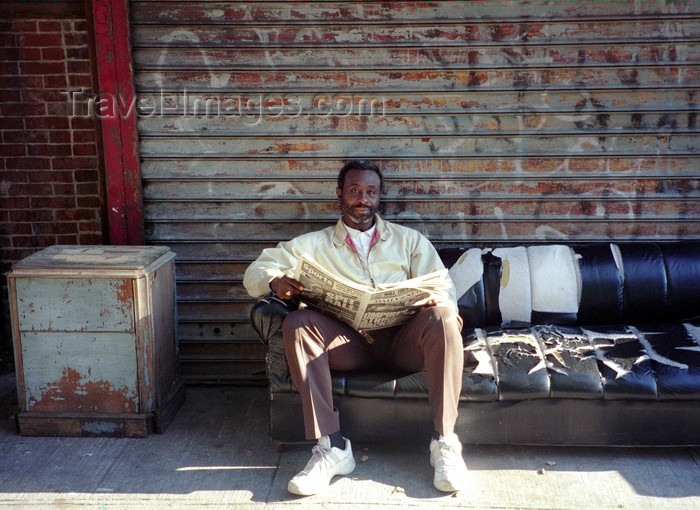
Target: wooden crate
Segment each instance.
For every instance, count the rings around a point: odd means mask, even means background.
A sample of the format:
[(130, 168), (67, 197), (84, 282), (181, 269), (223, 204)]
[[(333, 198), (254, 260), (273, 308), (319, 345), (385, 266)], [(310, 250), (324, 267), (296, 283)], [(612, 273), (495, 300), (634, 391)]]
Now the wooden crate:
[(19, 405), (17, 423), (20, 434), (29, 435), (144, 437), (151, 431), (163, 432), (183, 402), (185, 394), (177, 360), (175, 305), (174, 255), (167, 247), (101, 246), (52, 246), (34, 254), (14, 265), (8, 279)]

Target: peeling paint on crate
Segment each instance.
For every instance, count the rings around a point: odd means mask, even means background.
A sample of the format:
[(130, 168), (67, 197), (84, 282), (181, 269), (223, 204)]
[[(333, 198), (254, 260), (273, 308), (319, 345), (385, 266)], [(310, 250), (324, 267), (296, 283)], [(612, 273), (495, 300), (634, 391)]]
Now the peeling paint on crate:
[(41, 387), (38, 395), (31, 394), (27, 396), (29, 410), (39, 412), (64, 412), (69, 410), (84, 412), (109, 413), (134, 413), (137, 409), (137, 402), (135, 393), (125, 386), (115, 387), (111, 382), (103, 380), (90, 381), (90, 374), (84, 375), (71, 368), (64, 368), (62, 378), (56, 381), (48, 383)]
[(19, 433), (33, 435), (145, 436), (152, 428), (163, 430), (170, 418), (170, 413), (161, 420), (158, 413), (176, 399), (179, 403), (184, 395), (175, 369), (174, 306), (174, 254), (164, 247), (115, 247), (81, 248), (54, 246), (41, 251), (16, 264), (8, 278), (12, 282), (17, 301), (16, 329), (19, 333), (16, 352), (21, 370), (18, 379), (20, 412), (18, 418)]
[(132, 286), (130, 280), (125, 280), (116, 288), (116, 296), (118, 301), (124, 305), (131, 307), (133, 296)]
[[(18, 312), (26, 329), (33, 331), (131, 331), (134, 327), (133, 300), (127, 299), (131, 292), (128, 279), (72, 278), (24, 278), (17, 281), (18, 291), (25, 298), (19, 303)], [(119, 301), (119, 306), (103, 307), (102, 303), (113, 303), (113, 296), (118, 296), (125, 299)]]
[(33, 410), (47, 409), (80, 410), (98, 410), (102, 412), (122, 413), (130, 409), (138, 409), (140, 402), (137, 386), (136, 357), (132, 332), (68, 332), (28, 331), (22, 333), (22, 361), (24, 370), (25, 408)]

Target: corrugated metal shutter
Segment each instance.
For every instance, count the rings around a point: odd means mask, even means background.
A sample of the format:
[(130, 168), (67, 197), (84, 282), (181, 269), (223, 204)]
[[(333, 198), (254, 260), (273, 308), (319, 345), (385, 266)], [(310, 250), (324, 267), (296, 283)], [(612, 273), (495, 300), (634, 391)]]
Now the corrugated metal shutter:
[(240, 284), (244, 269), (264, 247), (336, 221), (334, 179), (343, 159), (359, 157), (379, 160), (388, 180), (383, 216), (425, 232), (439, 247), (459, 243), (530, 243), (545, 240), (634, 240), (700, 238), (698, 99), (700, 80), (700, 1), (587, 1), (373, 2), (131, 2), (135, 76), (142, 109), (139, 122), (147, 236), (149, 243), (168, 245), (177, 253), (178, 299), (183, 371), (190, 380), (262, 382), (264, 352), (247, 322), (251, 301)]

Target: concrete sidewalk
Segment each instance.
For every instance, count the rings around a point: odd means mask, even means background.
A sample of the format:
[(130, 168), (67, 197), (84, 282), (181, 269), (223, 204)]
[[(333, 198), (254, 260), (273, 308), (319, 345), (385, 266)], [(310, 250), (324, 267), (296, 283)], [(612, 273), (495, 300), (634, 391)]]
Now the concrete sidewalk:
[(358, 467), (350, 477), (336, 478), (326, 494), (298, 499), (285, 491), (288, 479), (304, 466), (310, 455), (310, 445), (296, 445), (279, 454), (268, 438), (266, 388), (189, 387), (187, 401), (166, 433), (141, 439), (69, 438), (37, 438), (17, 436), (13, 419), (5, 411), (0, 428), (0, 508), (244, 508), (421, 508), (464, 508), (679, 509), (700, 508), (700, 448), (575, 448), (500, 446), (465, 446), (465, 457), (472, 474), (472, 489), (450, 496), (434, 490), (426, 443), (403, 445), (354, 444)]

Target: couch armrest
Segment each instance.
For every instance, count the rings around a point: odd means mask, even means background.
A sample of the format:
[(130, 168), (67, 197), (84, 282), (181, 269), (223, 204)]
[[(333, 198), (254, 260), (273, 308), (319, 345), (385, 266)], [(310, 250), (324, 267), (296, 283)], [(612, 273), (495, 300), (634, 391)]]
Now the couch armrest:
[(285, 352), (284, 343), (281, 330), (269, 337), (268, 350), (266, 356), (266, 367), (269, 386), (271, 393), (289, 393), (295, 391), (292, 383)]
[(298, 309), (298, 302), (282, 300), (271, 294), (256, 303), (252, 308), (250, 316), (252, 325), (262, 340), (268, 347), (266, 359), (267, 374), (271, 393), (288, 393), (293, 391), (291, 380), (287, 363), (281, 329), (284, 318), (290, 312)]
[(287, 314), (291, 311), (297, 310), (299, 305), (297, 301), (282, 300), (270, 293), (255, 304), (251, 310), (250, 315), (251, 324), (261, 339), (263, 343), (269, 344), (271, 337), (281, 329), (282, 323)]

